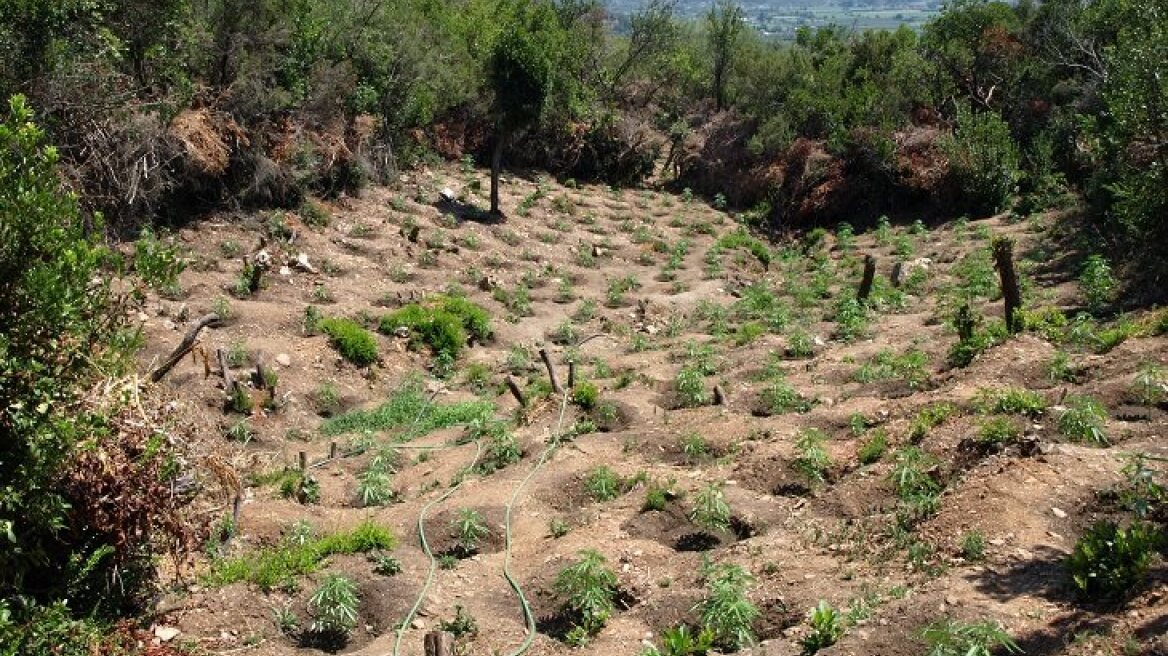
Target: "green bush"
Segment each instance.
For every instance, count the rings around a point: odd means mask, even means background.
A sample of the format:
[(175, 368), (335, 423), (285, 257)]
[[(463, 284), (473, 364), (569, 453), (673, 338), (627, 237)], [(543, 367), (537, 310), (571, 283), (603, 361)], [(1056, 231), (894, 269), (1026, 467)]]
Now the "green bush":
[(600, 393), (598, 387), (594, 384), (586, 381), (578, 383), (571, 393), (571, 401), (586, 411), (594, 408), (598, 402)]
[(965, 623), (948, 619), (930, 625), (920, 633), (930, 647), (925, 656), (990, 656), (995, 653), (1001, 653), (1022, 654), (1022, 650), (1012, 639), (999, 623), (991, 621)]
[(808, 616), (810, 630), (800, 641), (804, 654), (813, 654), (836, 643), (843, 636), (844, 627), (841, 615), (826, 600), (820, 600), (816, 607), (812, 608)]
[(349, 319), (333, 318), (320, 320), (317, 327), (330, 338), (330, 344), (347, 360), (358, 366), (368, 366), (378, 361), (378, 347), (376, 339), (358, 323)]
[(993, 214), (1005, 207), (1020, 178), (1020, 153), (1010, 133), (1009, 125), (995, 112), (989, 111), (976, 113), (960, 110), (953, 134), (942, 139), (941, 146), (950, 163), (949, 177), (961, 197), (961, 206), (967, 211), (983, 215)]
[(468, 334), (482, 343), (493, 335), (488, 312), (464, 298), (442, 295), (428, 299), (424, 304), (409, 304), (381, 318), (379, 326), (381, 332), (391, 335), (401, 326), (410, 330), (410, 343), (412, 348), (419, 348), (424, 345), (429, 347), (435, 355), (446, 354), (452, 358), (458, 358), (468, 341)]
[(1097, 315), (1104, 310), (1113, 299), (1117, 284), (1109, 264), (1101, 255), (1094, 254), (1088, 257), (1082, 269), (1079, 279), (1079, 285), (1090, 312)]
[(703, 629), (714, 632), (714, 642), (730, 651), (755, 643), (753, 624), (761, 612), (746, 596), (747, 589), (755, 579), (739, 565), (727, 563), (706, 568), (706, 597), (694, 608), (699, 612)]
[(1150, 524), (1135, 522), (1126, 528), (1122, 528), (1112, 521), (1105, 520), (1096, 523), (1079, 539), (1072, 554), (1067, 558), (1066, 565), (1076, 589), (1087, 599), (1114, 599), (1131, 595), (1143, 581), (1152, 558), (1164, 539), (1163, 534)]
[[(21, 596), (29, 603), (3, 608), (0, 613), (17, 625), (58, 616), (70, 624), (69, 613), (117, 612), (140, 600), (140, 595), (153, 580), (155, 553), (170, 548), (154, 542), (164, 536), (180, 546), (186, 531), (198, 528), (179, 514), (182, 504), (170, 492), (171, 482), (180, 472), (176, 452), (156, 426), (142, 423), (140, 407), (131, 417), (122, 397), (137, 396), (137, 385), (113, 384), (106, 396), (93, 388), (101, 377), (117, 378), (129, 368), (135, 340), (111, 292), (111, 272), (101, 267), (113, 258), (99, 245), (104, 229), (99, 217), (83, 218), (76, 198), (64, 192), (57, 151), (48, 145), (23, 97), (16, 96), (0, 114), (0, 382), (0, 551), (0, 600)], [(32, 635), (26, 653), (64, 652), (63, 642), (39, 652)], [(157, 282), (165, 282), (167, 266), (159, 266)], [(68, 607), (54, 603), (67, 597)]]
[(615, 574), (607, 566), (605, 557), (597, 551), (589, 549), (578, 552), (579, 559), (559, 572), (555, 581), (555, 590), (565, 598), (565, 605), (572, 615), (573, 624), (587, 635), (595, 634), (604, 626), (615, 609), (615, 604), (618, 582)]
[(331, 639), (343, 639), (357, 626), (359, 598), (356, 584), (347, 577), (333, 574), (326, 577), (308, 601), (309, 610), (314, 618), (309, 630)]
[(1060, 433), (1071, 440), (1087, 442), (1099, 445), (1105, 445), (1109, 442), (1104, 429), (1104, 423), (1107, 419), (1107, 413), (1104, 407), (1095, 399), (1085, 396), (1071, 396), (1064, 400), (1065, 407), (1058, 418), (1058, 426)]

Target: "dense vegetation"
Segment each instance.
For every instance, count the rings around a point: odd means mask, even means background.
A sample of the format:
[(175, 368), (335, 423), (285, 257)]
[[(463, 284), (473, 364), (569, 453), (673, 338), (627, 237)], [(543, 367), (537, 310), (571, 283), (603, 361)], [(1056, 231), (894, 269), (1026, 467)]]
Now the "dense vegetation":
[(86, 203), (125, 227), (227, 202), (296, 205), (308, 194), (336, 194), (430, 156), (467, 156), (543, 168), (568, 176), (624, 184), (643, 180), (663, 155), (678, 187), (724, 197), (770, 228), (876, 219), (880, 214), (975, 214), (1011, 208), (1023, 214), (1083, 197), (1089, 204), (1094, 241), (1116, 248), (1164, 243), (1165, 133), (1165, 3), (1110, 0), (1006, 3), (966, 0), (951, 3), (922, 30), (853, 32), (837, 27), (801, 31), (793, 44), (769, 42), (743, 24), (735, 2), (716, 1), (702, 20), (680, 19), (676, 0), (653, 0), (615, 25), (596, 0), (460, 0), (456, 2), (332, 0), (231, 0), (140, 2), (34, 0), (0, 6), (0, 97), (23, 91), (44, 116), (70, 178)]

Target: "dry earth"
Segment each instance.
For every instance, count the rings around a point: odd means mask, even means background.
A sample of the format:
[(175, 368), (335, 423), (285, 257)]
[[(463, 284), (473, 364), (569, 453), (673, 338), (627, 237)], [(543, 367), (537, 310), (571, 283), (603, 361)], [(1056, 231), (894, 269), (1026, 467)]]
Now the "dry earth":
[[(619, 576), (624, 606), (586, 647), (575, 649), (540, 633), (527, 654), (635, 654), (665, 628), (697, 620), (692, 608), (703, 596), (701, 560), (740, 563), (757, 578), (749, 595), (762, 611), (753, 654), (798, 654), (808, 611), (822, 598), (851, 618), (845, 636), (822, 654), (921, 654), (920, 627), (942, 618), (1000, 620), (1028, 654), (1168, 654), (1168, 578), (1161, 560), (1146, 587), (1122, 607), (1083, 605), (1073, 595), (1062, 566), (1076, 539), (1096, 519), (1122, 514), (1100, 493), (1120, 483), (1127, 453), (1168, 454), (1163, 409), (1133, 405), (1129, 390), (1142, 365), (1168, 362), (1168, 339), (1134, 336), (1106, 354), (1050, 343), (1032, 331), (989, 350), (964, 369), (946, 367), (946, 354), (957, 338), (945, 324), (944, 294), (967, 255), (987, 247), (989, 233), (1015, 236), (1031, 305), (1075, 309), (1080, 295), (1052, 240), (1057, 216), (1010, 224), (1002, 217), (936, 226), (921, 234), (903, 227), (860, 234), (852, 248), (828, 234), (823, 244), (764, 265), (742, 248), (707, 256), (718, 237), (738, 229), (733, 218), (701, 202), (653, 190), (615, 190), (515, 177), (504, 184), (505, 223), (477, 221), (466, 205), (435, 203), (446, 186), (481, 206), (487, 175), (454, 167), (411, 175), (400, 184), (329, 204), (330, 225), (313, 229), (294, 213), (213, 216), (177, 234), (192, 263), (181, 276), (182, 298), (151, 298), (146, 307), (144, 369), (167, 355), (196, 316), (229, 307), (231, 319), (200, 338), (210, 364), (187, 357), (162, 382), (188, 423), (196, 462), (225, 462), (245, 481), (240, 525), (223, 558), (275, 545), (301, 519), (323, 534), (371, 519), (397, 534), (401, 574), (380, 577), (364, 555), (334, 557), (294, 590), (263, 591), (247, 584), (207, 586), (208, 557), (200, 557), (165, 597), (158, 622), (182, 630), (176, 641), (220, 654), (318, 653), (279, 632), (272, 612), (287, 605), (307, 625), (306, 600), (324, 573), (345, 573), (359, 583), (360, 625), (341, 653), (394, 654), (395, 629), (418, 598), (430, 564), (418, 543), (418, 513), (447, 490), (476, 454), (474, 444), (455, 445), (464, 430), (452, 427), (412, 440), (435, 450), (404, 452), (392, 481), (398, 501), (382, 507), (358, 507), (356, 478), (372, 456), (342, 457), (312, 469), (321, 487), (320, 503), (301, 505), (255, 477), (294, 465), (301, 450), (312, 464), (326, 460), (333, 440), (344, 455), (361, 435), (322, 436), (322, 385), (336, 389), (336, 412), (377, 406), (432, 362), (429, 354), (407, 350), (406, 340), (378, 334), (381, 362), (365, 370), (342, 361), (324, 336), (306, 336), (301, 326), (310, 303), (329, 316), (376, 318), (398, 302), (457, 287), (492, 313), (495, 338), (467, 350), (446, 382), (425, 378), (439, 405), (475, 399), (465, 375), (472, 362), (484, 364), (492, 380), (483, 395), (511, 420), (518, 404), (499, 383), (509, 371), (528, 384), (546, 378), (538, 357), (517, 358), (546, 346), (564, 379), (568, 354), (621, 412), (613, 430), (576, 435), (538, 465), (550, 439), (583, 415), (570, 403), (560, 424), (558, 396), (539, 403), (512, 429), (524, 450), (524, 459), (489, 475), (473, 475), (428, 514), (426, 529), (437, 551), (451, 545), (449, 521), (458, 508), (473, 507), (484, 515), (492, 534), (478, 554), (438, 571), (401, 643), (400, 654), (420, 654), (423, 634), (465, 607), (480, 630), (462, 645), (468, 654), (513, 654), (526, 638), (521, 605), (503, 577), (505, 509), (513, 498), (511, 567), (537, 616), (547, 621), (559, 608), (551, 582), (580, 549), (599, 549)], [(932, 474), (945, 484), (938, 511), (905, 535), (894, 531), (897, 497), (889, 480), (896, 450), (910, 442), (910, 422), (920, 409), (939, 400), (953, 402), (961, 412), (925, 434), (918, 445), (938, 459)], [(859, 340), (839, 340), (832, 317), (838, 298), (853, 295), (867, 253), (878, 257), (879, 292), (886, 298), (894, 262), (930, 258), (928, 274), (900, 308), (881, 307)], [(973, 409), (979, 388), (1035, 389), (1052, 409), (1033, 419), (1014, 418), (1026, 434), (1021, 443), (994, 450), (969, 447), (984, 418)], [(233, 349), (236, 377), (261, 360), (278, 374), (279, 408), (244, 416), (226, 411), (214, 352)], [(593, 502), (583, 486), (589, 471), (602, 463), (624, 477), (675, 481), (682, 495), (662, 511), (642, 512), (643, 481), (609, 502)], [(1108, 448), (1067, 440), (1058, 433), (1055, 407), (1068, 394), (1090, 394), (1109, 407)], [(736, 526), (704, 552), (685, 550), (696, 530), (686, 518), (696, 489), (722, 481)], [(295, 231), (294, 242), (268, 241), (276, 265), (257, 294), (242, 301), (225, 292), (274, 216)], [(706, 346), (711, 370), (704, 387), (722, 386), (727, 404), (678, 409), (674, 378)], [(789, 306), (789, 325), (755, 334), (733, 310), (756, 282)], [(924, 380), (854, 380), (863, 363), (882, 350), (924, 353)], [(823, 485), (812, 485), (793, 466), (796, 435), (810, 426), (824, 431), (833, 464)], [(759, 394), (782, 369), (794, 390), (818, 401), (808, 412), (765, 415)], [(856, 452), (878, 429), (888, 433), (888, 454), (873, 464), (859, 465)], [(1075, 383), (1050, 380), (1047, 367), (1060, 347), (1082, 374)], [(522, 317), (496, 299), (528, 282), (532, 314)], [(205, 500), (216, 518), (230, 512), (229, 495), (218, 496), (219, 480), (207, 472)], [(984, 560), (967, 561), (961, 542), (974, 531), (985, 538)], [(785, 357), (800, 329), (812, 338), (813, 357)], [(633, 276), (640, 286), (609, 304), (611, 281)], [(254, 434), (250, 442), (229, 441), (227, 432), (242, 419)], [(573, 349), (552, 341), (569, 324), (575, 340), (598, 336)], [(319, 273), (279, 267), (302, 252)], [(684, 439), (703, 436), (709, 453), (685, 452)], [(572, 530), (557, 539), (548, 531), (551, 520), (564, 520)], [(1001, 302), (985, 299), (979, 311), (1001, 317)], [(401, 430), (371, 435), (374, 442), (391, 443)], [(578, 316), (585, 300), (595, 301), (594, 317)], [(825, 284), (827, 299), (806, 291)]]

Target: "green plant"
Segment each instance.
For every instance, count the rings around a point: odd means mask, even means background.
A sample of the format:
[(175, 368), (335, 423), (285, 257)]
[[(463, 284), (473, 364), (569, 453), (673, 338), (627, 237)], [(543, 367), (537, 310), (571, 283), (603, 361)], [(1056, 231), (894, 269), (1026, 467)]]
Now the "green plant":
[(248, 444), (255, 436), (254, 432), (246, 418), (233, 424), (228, 428), (226, 436), (230, 440), (244, 444)]
[(867, 334), (870, 318), (868, 310), (864, 304), (852, 297), (843, 297), (837, 305), (834, 318), (837, 325), (835, 335), (839, 339), (847, 343), (851, 343)]
[(786, 353), (788, 357), (804, 359), (814, 356), (814, 345), (813, 340), (810, 334), (804, 330), (799, 329), (792, 332), (787, 336), (787, 342)]
[(675, 379), (675, 388), (678, 398), (678, 402), (681, 407), (689, 408), (702, 406), (710, 404), (710, 395), (707, 390), (701, 370), (693, 366), (687, 366), (681, 368)]
[(395, 495), (392, 489), (392, 476), (390, 468), (383, 458), (375, 458), (369, 467), (358, 475), (357, 499), (361, 507), (382, 506), (392, 501)]
[(994, 416), (981, 423), (978, 430), (977, 439), (982, 445), (1005, 445), (1015, 442), (1022, 437), (1022, 428), (1018, 426), (1013, 418), (1005, 416)]
[(585, 481), (585, 487), (592, 499), (596, 501), (608, 501), (614, 499), (620, 494), (621, 484), (619, 477), (607, 466), (601, 465), (591, 470)]
[(468, 335), (481, 342), (487, 341), (492, 334), (489, 316), (486, 310), (461, 297), (439, 295), (429, 299), (424, 304), (410, 304), (382, 317), (379, 323), (379, 330), (385, 334), (395, 334), (400, 327), (409, 330), (411, 347), (417, 348), (426, 345), (437, 355), (445, 354), (455, 359), (460, 355), (468, 340)]
[(949, 162), (951, 178), (961, 192), (962, 206), (982, 215), (992, 214), (1004, 207), (1021, 175), (1020, 170), (1021, 157), (1007, 124), (997, 112), (975, 112), (959, 108), (953, 135), (942, 138), (940, 145)]
[(820, 600), (818, 604), (809, 612), (808, 619), (810, 630), (800, 641), (804, 654), (814, 654), (822, 649), (835, 644), (843, 635), (844, 629), (840, 614), (826, 600)]
[(961, 554), (964, 559), (971, 562), (979, 562), (985, 558), (985, 536), (979, 531), (974, 530), (966, 533), (962, 536), (961, 545)]
[(348, 319), (328, 318), (320, 321), (318, 325), (321, 331), (329, 336), (331, 345), (347, 360), (358, 366), (369, 366), (378, 361), (378, 346), (375, 338), (358, 323)]
[(177, 290), (179, 275), (186, 269), (186, 263), (181, 257), (177, 247), (171, 240), (163, 241), (150, 228), (144, 228), (134, 246), (134, 269), (138, 276), (148, 285), (159, 291)]
[(1076, 396), (1068, 396), (1064, 401), (1064, 407), (1058, 417), (1057, 422), (1059, 432), (1068, 439), (1102, 445), (1109, 444), (1104, 428), (1104, 424), (1108, 417), (1105, 408), (1096, 400), (1088, 396)]
[(396, 558), (390, 555), (382, 553), (373, 553), (370, 558), (374, 565), (373, 569), (374, 573), (384, 576), (394, 576), (402, 572), (402, 567), (401, 562)]
[(879, 352), (852, 375), (854, 381), (865, 383), (886, 380), (900, 380), (905, 382), (909, 388), (914, 390), (922, 387), (928, 379), (928, 373), (925, 367), (928, 361), (927, 355), (922, 351), (914, 349), (899, 355), (886, 349)]
[(691, 462), (699, 461), (707, 457), (711, 454), (711, 448), (708, 442), (700, 433), (695, 432), (691, 432), (686, 434), (680, 439), (679, 444), (680, 449), (684, 456)]
[(300, 621), (296, 614), (287, 606), (273, 608), (273, 622), (281, 633), (287, 635), (291, 635), (297, 632), (300, 627)]
[(571, 526), (564, 520), (560, 518), (554, 518), (549, 521), (549, 534), (554, 538), (559, 538), (568, 534), (571, 530)]
[(1140, 404), (1149, 406), (1162, 404), (1168, 401), (1168, 375), (1160, 365), (1153, 363), (1145, 363), (1139, 369), (1130, 387), (1132, 397)]
[(701, 627), (714, 633), (714, 642), (732, 651), (754, 643), (753, 622), (761, 615), (758, 609), (746, 596), (746, 592), (755, 579), (740, 566), (729, 563), (703, 567), (706, 581), (706, 597), (694, 607), (701, 617)]
[(571, 392), (571, 401), (584, 410), (592, 410), (598, 402), (600, 394), (599, 389), (595, 384), (585, 381), (577, 383), (575, 388)]
[(792, 464), (794, 468), (805, 476), (812, 485), (819, 485), (826, 482), (826, 476), (832, 465), (831, 459), (824, 447), (827, 437), (821, 430), (814, 428), (806, 428), (800, 431), (795, 441), (795, 447), (798, 454)]
[(445, 404), (431, 402), (418, 381), (409, 381), (400, 388), (392, 393), (387, 401), (375, 409), (353, 411), (334, 417), (323, 423), (320, 429), (323, 435), (332, 436), (348, 433), (375, 433), (409, 425), (411, 432), (407, 437), (415, 437), (446, 427), (469, 424), (477, 419), (493, 416), (495, 408), (494, 404), (483, 401), (473, 401)]
[(974, 405), (981, 413), (998, 413), (1022, 415), (1034, 418), (1041, 416), (1046, 411), (1046, 401), (1040, 393), (1026, 389), (1009, 387), (996, 389), (984, 388), (978, 390), (974, 399)]
[(396, 539), (388, 529), (366, 521), (350, 531), (315, 537), (304, 535), (298, 538), (292, 535), (276, 546), (230, 559), (214, 561), (202, 580), (208, 586), (219, 587), (238, 582), (250, 582), (265, 591), (293, 583), (296, 577), (314, 572), (331, 555), (363, 553), (392, 549), (396, 544)]
[(925, 407), (916, 414), (910, 425), (909, 436), (914, 443), (919, 442), (934, 428), (940, 425), (958, 412), (958, 408), (954, 404), (947, 402), (938, 402)]
[(607, 566), (605, 557), (596, 550), (588, 549), (579, 552), (577, 561), (561, 570), (557, 575), (555, 582), (555, 590), (564, 597), (566, 609), (573, 614), (574, 625), (588, 635), (595, 634), (604, 626), (615, 609), (615, 601), (618, 581), (615, 574)]
[(439, 625), (440, 630), (453, 634), (456, 639), (466, 636), (472, 636), (477, 635), (479, 631), (476, 620), (467, 612), (463, 606), (455, 604), (455, 616), (451, 621), (442, 620)]
[(490, 531), (481, 514), (473, 508), (460, 508), (451, 524), (456, 541), (457, 547), (463, 555), (469, 556), (477, 552), (481, 541), (490, 535)]
[(1091, 254), (1087, 259), (1083, 266), (1079, 279), (1079, 285), (1084, 297), (1089, 311), (1094, 314), (1100, 314), (1114, 298), (1117, 282), (1112, 273), (1111, 267), (1103, 256), (1096, 254)]
[(638, 656), (704, 656), (714, 647), (715, 635), (713, 629), (703, 628), (694, 633), (689, 626), (683, 624), (676, 627), (667, 629), (662, 632), (660, 640), (661, 648), (653, 646), (646, 647)]
[(1109, 520), (1094, 523), (1079, 540), (1066, 562), (1067, 569), (1077, 590), (1087, 599), (1115, 599), (1131, 595), (1144, 580), (1152, 557), (1165, 539), (1161, 531), (1153, 525), (1137, 521), (1124, 528)]
[(1006, 653), (1019, 654), (1024, 653), (999, 623), (987, 620), (973, 623), (966, 623), (946, 618), (923, 629), (921, 635), (930, 647), (925, 656), (991, 656), (1002, 651)]
[(454, 553), (445, 553), (438, 555), (437, 560), (438, 567), (443, 570), (453, 570), (458, 566), (459, 558)]
[(356, 625), (359, 601), (357, 587), (349, 578), (336, 574), (327, 576), (310, 598), (308, 602), (309, 613), (314, 618), (309, 630), (314, 633), (344, 639)]
[(283, 497), (293, 499), (302, 504), (311, 504), (318, 503), (320, 499), (320, 490), (319, 481), (305, 472), (295, 471), (281, 480), (280, 492)]
[(861, 465), (866, 465), (871, 464), (879, 461), (887, 450), (888, 440), (885, 430), (879, 429), (872, 434), (872, 436), (861, 445), (857, 452), (857, 458)]
[(714, 482), (698, 490), (694, 497), (694, 505), (689, 514), (690, 521), (705, 531), (712, 533), (726, 532), (730, 529), (731, 511), (725, 497), (723, 486)]

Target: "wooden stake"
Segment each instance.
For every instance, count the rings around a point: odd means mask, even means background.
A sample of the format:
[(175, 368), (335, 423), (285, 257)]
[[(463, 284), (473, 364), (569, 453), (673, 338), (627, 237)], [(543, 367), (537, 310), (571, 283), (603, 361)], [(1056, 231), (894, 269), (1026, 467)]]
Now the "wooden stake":
[(1021, 297), (1013, 262), (1013, 253), (1014, 241), (1006, 236), (993, 239), (992, 248), (994, 262), (999, 274), (1005, 309), (1005, 317), (1008, 330), (1012, 333), (1020, 332), (1022, 328), (1022, 323), (1019, 311), (1021, 307)]
[(719, 406), (726, 405), (728, 399), (724, 390), (720, 385), (715, 385), (713, 389), (714, 400), (714, 404)]
[(298, 463), (300, 471), (304, 472), (307, 471), (307, 453), (304, 451), (299, 451), (298, 456)]
[(519, 386), (511, 376), (507, 376), (505, 381), (507, 386), (512, 394), (517, 400), (521, 407), (526, 408), (528, 403), (526, 398)]
[(454, 656), (454, 636), (452, 633), (440, 631), (425, 633), (424, 640), (424, 648), (425, 656)]
[(870, 295), (873, 285), (876, 268), (876, 259), (873, 255), (869, 254), (865, 256), (865, 266), (862, 281), (857, 294), (857, 301), (865, 302)]
[(575, 387), (577, 370), (577, 363), (574, 361), (570, 361), (568, 371), (568, 389), (574, 389)]
[(539, 354), (545, 365), (548, 373), (553, 390), (556, 394), (562, 394), (563, 390), (557, 378), (554, 366), (546, 349), (541, 348)]
[(150, 374), (150, 380), (155, 383), (159, 382), (179, 361), (193, 349), (200, 333), (203, 329), (219, 322), (220, 318), (217, 314), (211, 313), (198, 319), (188, 331), (181, 342), (165, 361)]
[(329, 455), (329, 459), (332, 460), (336, 459), (338, 450), (338, 445), (336, 441), (330, 442)]

